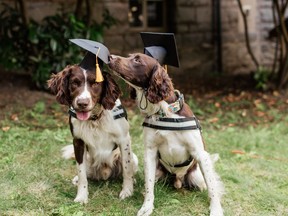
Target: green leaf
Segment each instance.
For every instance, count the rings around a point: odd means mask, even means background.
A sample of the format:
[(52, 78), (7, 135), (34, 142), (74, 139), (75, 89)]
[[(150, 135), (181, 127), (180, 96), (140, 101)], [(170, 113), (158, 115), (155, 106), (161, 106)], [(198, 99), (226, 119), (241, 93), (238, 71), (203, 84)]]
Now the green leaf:
[(57, 48), (57, 44), (56, 40), (52, 39), (50, 41), (50, 48), (51, 48), (53, 52), (55, 52)]

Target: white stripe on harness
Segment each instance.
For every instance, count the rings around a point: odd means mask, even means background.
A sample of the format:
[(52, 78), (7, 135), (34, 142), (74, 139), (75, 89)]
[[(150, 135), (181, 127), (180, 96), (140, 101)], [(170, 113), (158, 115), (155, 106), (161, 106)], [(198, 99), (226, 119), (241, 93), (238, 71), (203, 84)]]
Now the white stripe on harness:
[(152, 116), (154, 117), (146, 117), (142, 125), (142, 126), (162, 130), (194, 130), (198, 129), (201, 130), (201, 128), (200, 124), (198, 120), (194, 115), (194, 117), (180, 118), (172, 118), (162, 117), (158, 117)]

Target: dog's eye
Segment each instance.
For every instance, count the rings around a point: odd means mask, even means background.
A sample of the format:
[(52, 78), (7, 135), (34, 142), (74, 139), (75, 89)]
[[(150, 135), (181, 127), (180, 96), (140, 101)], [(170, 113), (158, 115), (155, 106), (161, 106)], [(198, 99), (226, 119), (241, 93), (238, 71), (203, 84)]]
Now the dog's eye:
[(100, 84), (94, 81), (96, 80), (91, 80), (93, 81), (89, 82), (92, 87), (96, 87)]
[(133, 62), (140, 63), (141, 63), (140, 58), (139, 56), (135, 56), (133, 60), (135, 61)]
[(81, 81), (77, 79), (73, 80), (72, 80), (71, 84), (73, 87), (77, 87), (81, 85)]

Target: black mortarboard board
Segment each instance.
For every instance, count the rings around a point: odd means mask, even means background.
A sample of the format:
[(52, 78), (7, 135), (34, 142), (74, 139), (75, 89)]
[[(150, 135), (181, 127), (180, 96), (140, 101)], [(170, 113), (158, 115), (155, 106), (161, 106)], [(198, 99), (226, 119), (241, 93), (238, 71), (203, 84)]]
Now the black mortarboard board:
[[(84, 39), (70, 39), (71, 42), (75, 44), (88, 51), (87, 53), (79, 65), (85, 69), (91, 68), (91, 66), (95, 68), (96, 59), (95, 56), (98, 52), (98, 55), (97, 57), (106, 64), (108, 65), (110, 52), (109, 52), (108, 48), (101, 43), (95, 41)], [(99, 54), (98, 51), (98, 49), (99, 50)]]
[(165, 33), (145, 32), (141, 32), (140, 34), (143, 42), (144, 44), (144, 53), (158, 60), (158, 62), (162, 65), (169, 65), (177, 67), (179, 67), (179, 62), (177, 48), (174, 35), (173, 33)]
[(96, 77), (97, 77), (97, 73), (99, 75), (97, 72), (98, 71), (100, 70), (99, 67), (97, 68), (98, 63), (98, 59), (99, 59), (106, 64), (110, 63), (109, 62), (109, 57), (110, 53), (107, 47), (105, 46), (101, 43), (94, 41), (86, 39), (70, 39), (71, 42), (75, 44), (88, 51), (83, 59), (79, 65), (80, 66), (85, 69), (91, 69), (89, 70), (96, 68)]

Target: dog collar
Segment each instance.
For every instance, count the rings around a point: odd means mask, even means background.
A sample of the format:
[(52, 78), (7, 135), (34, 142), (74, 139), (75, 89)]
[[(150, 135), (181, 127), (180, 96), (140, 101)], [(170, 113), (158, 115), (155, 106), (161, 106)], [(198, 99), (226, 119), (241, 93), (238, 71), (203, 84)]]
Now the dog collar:
[(177, 98), (177, 100), (173, 103), (169, 104), (168, 107), (169, 111), (175, 113), (182, 109), (184, 102), (184, 95), (182, 93), (181, 94), (179, 90), (175, 90), (174, 92)]
[(198, 119), (194, 116), (193, 117), (179, 118), (157, 117), (159, 116), (149, 116), (151, 117), (146, 117), (142, 125), (142, 126), (156, 129), (161, 130), (197, 130), (197, 129), (201, 131), (201, 126)]
[[(178, 90), (174, 90), (175, 96), (176, 94), (177, 100), (175, 102), (168, 104), (168, 110), (173, 113), (176, 113), (182, 109), (184, 104), (184, 95)], [(157, 114), (162, 117), (166, 117), (166, 116), (165, 112), (161, 109), (155, 114)]]

